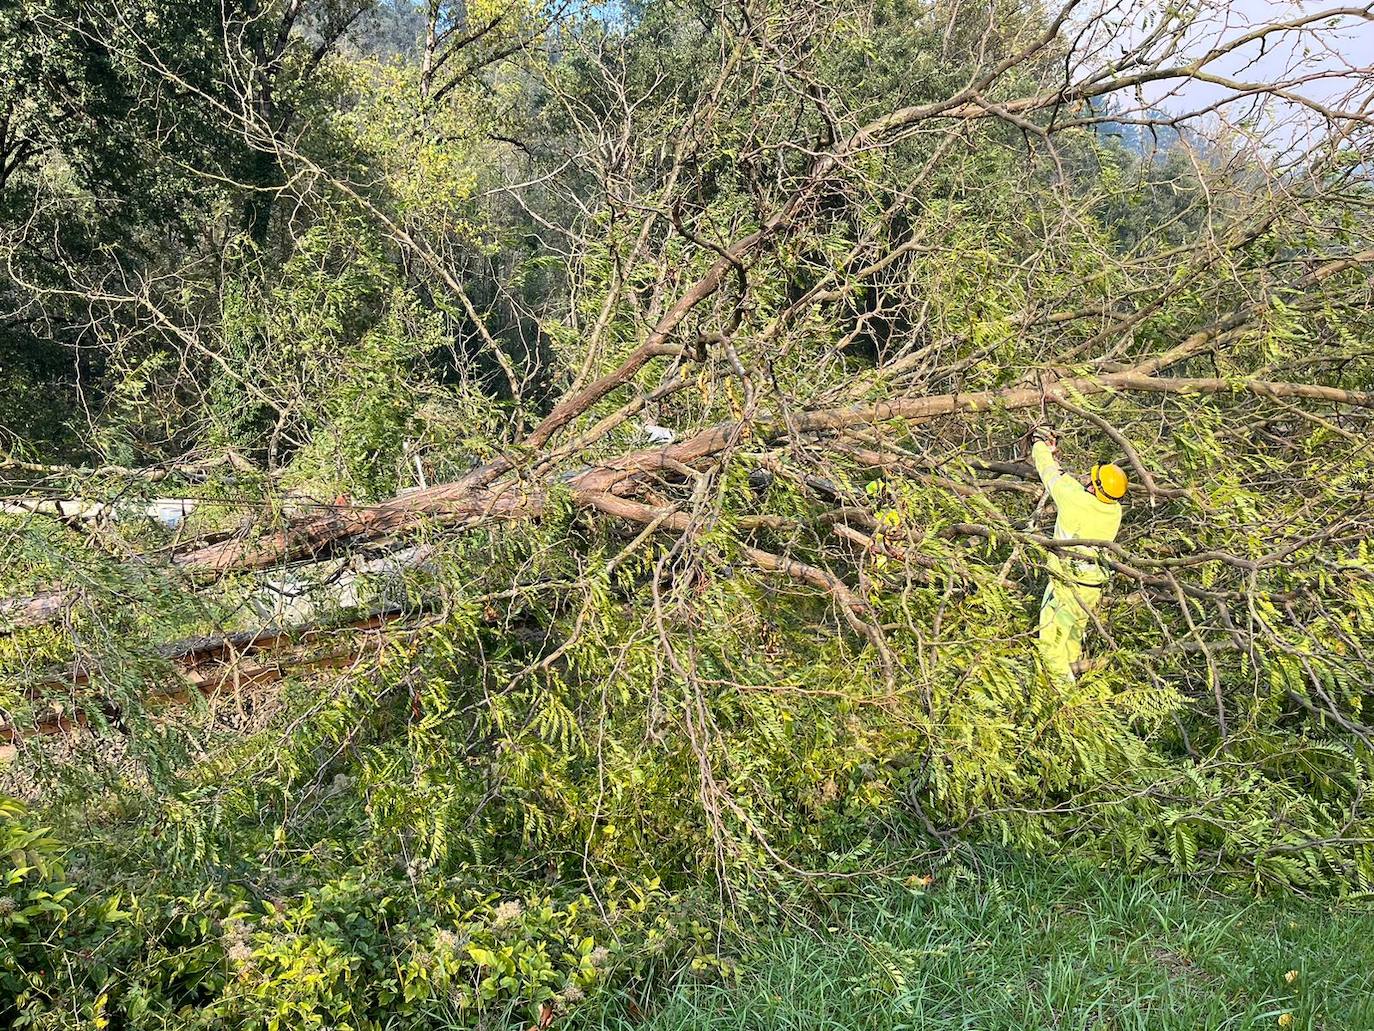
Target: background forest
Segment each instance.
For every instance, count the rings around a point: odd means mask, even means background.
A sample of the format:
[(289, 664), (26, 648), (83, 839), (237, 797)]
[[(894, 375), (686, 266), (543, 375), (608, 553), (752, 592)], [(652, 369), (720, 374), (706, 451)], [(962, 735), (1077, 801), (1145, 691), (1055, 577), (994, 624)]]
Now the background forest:
[[(573, 0), (0, 0), (0, 857), (0, 1023), (22, 1027), (523, 1027), (594, 1021), (612, 985), (638, 1021), (663, 982), (729, 983), (752, 958), (751, 927), (848, 927), (846, 913), (908, 912), (939, 885), (981, 884), (1003, 855), (1181, 877), (1216, 891), (1360, 905), (1374, 886), (1374, 661), (1374, 95), (1369, 6), (1124, 0), (656, 0), (592, 5)], [(1068, 468), (1118, 461), (1133, 479), (1108, 589), (1075, 683), (1045, 676), (1033, 640), (1054, 522), (1025, 447), (1034, 425), (1055, 426)], [(884, 1020), (944, 946), (888, 945), (864, 938), (852, 995)], [(977, 888), (983, 932), (997, 941), (995, 899)], [(1041, 1027), (1009, 1012), (978, 1026)]]

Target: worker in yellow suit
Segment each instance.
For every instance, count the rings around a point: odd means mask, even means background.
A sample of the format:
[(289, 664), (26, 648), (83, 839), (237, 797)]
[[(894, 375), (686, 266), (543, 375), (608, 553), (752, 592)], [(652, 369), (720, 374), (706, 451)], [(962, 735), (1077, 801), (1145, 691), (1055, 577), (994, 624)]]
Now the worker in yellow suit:
[[(1052, 674), (1069, 683), (1075, 679), (1072, 666), (1082, 655), (1083, 639), (1092, 613), (1099, 603), (1108, 573), (1095, 549), (1086, 547), (1051, 551), (1048, 560), (1050, 579), (1043, 597), (1039, 620), (1039, 646), (1045, 664)], [(1115, 541), (1122, 519), (1122, 503), (1128, 484), (1125, 472), (1115, 464), (1096, 465), (1082, 484), (1063, 472), (1056, 458), (1057, 443), (1049, 431), (1037, 430), (1032, 452), (1035, 468), (1059, 512), (1053, 535), (1056, 540)]]

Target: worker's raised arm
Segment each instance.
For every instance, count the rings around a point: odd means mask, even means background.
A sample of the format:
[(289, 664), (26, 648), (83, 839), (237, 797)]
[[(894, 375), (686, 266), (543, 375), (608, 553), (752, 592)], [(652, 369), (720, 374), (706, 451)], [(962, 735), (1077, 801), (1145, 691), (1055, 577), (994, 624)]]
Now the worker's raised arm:
[(1043, 484), (1058, 505), (1062, 505), (1065, 498), (1084, 492), (1084, 488), (1071, 477), (1065, 474), (1058, 462), (1052, 449), (1043, 441), (1036, 441), (1032, 448), (1032, 458), (1037, 472)]

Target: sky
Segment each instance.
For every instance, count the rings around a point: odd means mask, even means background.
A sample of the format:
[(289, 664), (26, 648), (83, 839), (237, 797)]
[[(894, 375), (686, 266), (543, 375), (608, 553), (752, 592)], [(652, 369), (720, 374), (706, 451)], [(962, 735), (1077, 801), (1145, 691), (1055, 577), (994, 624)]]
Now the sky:
[[(1341, 27), (1329, 27), (1325, 24), (1315, 31), (1288, 34), (1264, 54), (1258, 43), (1247, 47), (1218, 64), (1218, 71), (1251, 81), (1269, 81), (1292, 76), (1299, 71), (1332, 75), (1330, 79), (1303, 86), (1304, 92), (1321, 101), (1333, 100), (1348, 92), (1353, 82), (1346, 74), (1354, 69), (1374, 67), (1374, 23), (1347, 16), (1338, 20)], [(1337, 6), (1329, 3), (1296, 2), (1274, 3), (1267, 0), (1232, 0), (1225, 24), (1215, 23), (1199, 35), (1199, 42), (1206, 46), (1225, 38), (1233, 38), (1251, 27), (1283, 21), (1295, 16), (1330, 10)], [(1221, 99), (1227, 92), (1223, 87), (1194, 81), (1183, 91), (1182, 99), (1195, 106)]]
[[(1218, 76), (1249, 83), (1293, 82), (1296, 94), (1343, 112), (1361, 111), (1374, 122), (1374, 20), (1348, 14), (1246, 45), (1209, 65), (1207, 70)], [(1224, 84), (1184, 78), (1145, 86), (1138, 97), (1133, 90), (1114, 94), (1114, 108), (1162, 110), (1176, 116), (1215, 108), (1188, 125), (1192, 131), (1208, 137), (1215, 130), (1243, 127), (1258, 147), (1273, 155), (1283, 151), (1302, 152), (1304, 139), (1325, 120), (1320, 113), (1299, 104), (1271, 97), (1242, 96)], [(1206, 53), (1217, 44), (1239, 38), (1255, 28), (1345, 7), (1374, 11), (1369, 0), (1314, 2), (1307, 0), (1212, 0), (1209, 13), (1189, 27), (1180, 53), (1168, 63), (1180, 64)], [(1105, 13), (1093, 34), (1079, 41), (1080, 68), (1096, 67), (1118, 58), (1132, 43), (1144, 40), (1170, 5), (1153, 0), (1098, 0), (1079, 9), (1084, 17)]]

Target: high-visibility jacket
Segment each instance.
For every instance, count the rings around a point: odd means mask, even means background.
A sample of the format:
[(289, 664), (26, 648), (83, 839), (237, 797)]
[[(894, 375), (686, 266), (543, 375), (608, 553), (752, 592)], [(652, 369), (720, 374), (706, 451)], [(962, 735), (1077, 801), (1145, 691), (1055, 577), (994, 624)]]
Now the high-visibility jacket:
[[(1047, 668), (1063, 681), (1074, 680), (1073, 667), (1082, 654), (1082, 642), (1091, 614), (1098, 604), (1107, 573), (1094, 549), (1086, 547), (1052, 552), (1048, 559), (1050, 578), (1042, 602), (1039, 621), (1039, 646)], [(1053, 537), (1057, 540), (1114, 541), (1120, 527), (1123, 512), (1118, 502), (1104, 502), (1062, 470), (1048, 445), (1038, 441), (1031, 450), (1036, 470), (1059, 511)]]
[[(1103, 502), (1091, 491), (1063, 471), (1050, 448), (1045, 443), (1037, 441), (1031, 450), (1036, 470), (1059, 511), (1053, 535), (1056, 540), (1083, 540), (1114, 541), (1119, 531), (1122, 518), (1122, 506), (1116, 502)], [(1048, 562), (1052, 578), (1087, 586), (1100, 586), (1106, 579), (1106, 572), (1093, 548), (1083, 548), (1051, 553)]]

